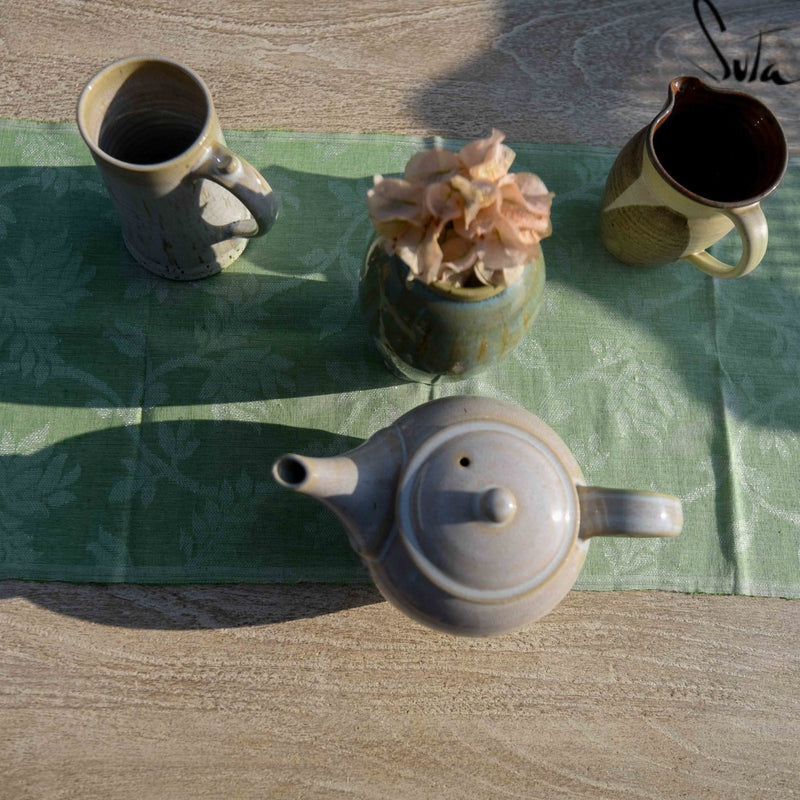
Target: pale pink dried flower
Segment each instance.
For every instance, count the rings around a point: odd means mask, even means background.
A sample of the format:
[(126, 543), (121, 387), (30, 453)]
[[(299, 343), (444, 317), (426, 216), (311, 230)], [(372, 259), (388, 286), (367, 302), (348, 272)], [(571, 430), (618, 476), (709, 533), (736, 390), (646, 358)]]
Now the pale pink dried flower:
[(504, 142), (504, 134), (494, 129), (490, 137), (466, 144), (457, 154), (441, 149), (422, 151), (409, 160), (402, 179), (375, 176), (373, 188), (367, 192), (367, 201), (370, 217), (388, 252), (399, 256), (410, 268), (410, 277), (429, 283), (441, 281), (460, 286), (480, 284), (502, 286), (508, 285), (520, 277), (526, 265), (540, 255), (539, 242), (551, 234), (550, 208), (553, 197), (539, 177), (530, 173), (508, 174), (516, 154)]

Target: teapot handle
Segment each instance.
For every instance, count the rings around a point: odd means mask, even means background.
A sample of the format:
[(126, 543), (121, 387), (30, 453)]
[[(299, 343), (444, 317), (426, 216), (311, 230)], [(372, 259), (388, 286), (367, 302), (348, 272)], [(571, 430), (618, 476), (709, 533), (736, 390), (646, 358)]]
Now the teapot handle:
[(681, 532), (683, 521), (681, 500), (673, 496), (649, 492), (577, 486), (580, 508), (580, 537), (585, 540), (595, 536), (615, 536), (648, 537), (677, 536)]

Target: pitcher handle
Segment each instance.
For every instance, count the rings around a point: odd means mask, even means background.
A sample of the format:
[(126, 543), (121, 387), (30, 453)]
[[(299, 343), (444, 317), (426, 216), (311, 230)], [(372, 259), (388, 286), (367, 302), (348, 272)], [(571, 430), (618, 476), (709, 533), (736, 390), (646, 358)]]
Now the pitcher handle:
[(191, 170), (194, 176), (211, 180), (221, 185), (239, 199), (252, 215), (252, 219), (248, 218), (238, 220), (229, 224), (225, 233), (230, 237), (244, 237), (249, 238), (264, 235), (271, 227), (275, 221), (278, 211), (277, 201), (273, 190), (264, 178), (251, 164), (218, 141), (213, 141), (198, 164)]
[(679, 535), (682, 529), (683, 517), (681, 501), (676, 497), (659, 493), (578, 486), (580, 508), (580, 537), (586, 539), (596, 536), (667, 537)]
[(684, 257), (701, 270), (714, 277), (724, 279), (741, 277), (755, 269), (764, 257), (767, 248), (768, 236), (767, 222), (759, 203), (739, 208), (719, 209), (733, 221), (742, 241), (742, 253), (738, 263), (734, 266), (726, 264), (704, 251)]

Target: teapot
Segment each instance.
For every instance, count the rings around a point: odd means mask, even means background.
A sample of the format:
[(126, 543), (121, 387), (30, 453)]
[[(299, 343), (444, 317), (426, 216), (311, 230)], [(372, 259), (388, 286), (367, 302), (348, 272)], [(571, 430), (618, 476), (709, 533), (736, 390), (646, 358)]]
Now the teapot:
[(420, 623), (455, 634), (481, 636), (500, 634), (525, 626), (550, 612), (574, 586), (593, 536), (657, 537), (679, 535), (682, 525), (681, 500), (668, 495), (587, 486), (577, 461), (554, 431), (527, 410), (485, 397), (453, 396), (427, 402), (410, 411), (353, 450), (339, 457), (315, 458), (286, 453), (274, 462), (272, 474), (279, 485), (316, 498), (330, 508), (344, 525), (350, 541), (385, 598)]

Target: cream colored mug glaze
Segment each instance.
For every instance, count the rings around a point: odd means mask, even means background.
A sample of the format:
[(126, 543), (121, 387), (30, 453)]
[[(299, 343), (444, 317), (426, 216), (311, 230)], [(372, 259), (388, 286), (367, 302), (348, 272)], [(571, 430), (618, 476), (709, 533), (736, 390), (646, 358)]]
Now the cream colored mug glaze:
[[(601, 234), (606, 249), (622, 261), (634, 265), (658, 265), (685, 258), (703, 271), (717, 278), (736, 278), (747, 274), (760, 264), (767, 249), (768, 227), (759, 202), (777, 188), (788, 164), (786, 139), (776, 118), (761, 102), (743, 92), (713, 90), (694, 77), (681, 77), (670, 82), (668, 103), (650, 124), (634, 136), (621, 151), (610, 172), (602, 201)], [(735, 227), (742, 241), (742, 254), (736, 265), (727, 265), (708, 253), (707, 249)]]
[(89, 81), (78, 100), (77, 124), (118, 210), (125, 244), (137, 262), (156, 274), (178, 280), (191, 280), (213, 275), (233, 262), (244, 250), (248, 238), (266, 234), (277, 216), (277, 202), (271, 187), (255, 168), (227, 148), (209, 91), (201, 79), (192, 70), (170, 59), (153, 57), (130, 57), (110, 64)]

